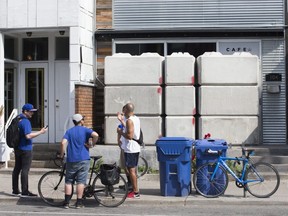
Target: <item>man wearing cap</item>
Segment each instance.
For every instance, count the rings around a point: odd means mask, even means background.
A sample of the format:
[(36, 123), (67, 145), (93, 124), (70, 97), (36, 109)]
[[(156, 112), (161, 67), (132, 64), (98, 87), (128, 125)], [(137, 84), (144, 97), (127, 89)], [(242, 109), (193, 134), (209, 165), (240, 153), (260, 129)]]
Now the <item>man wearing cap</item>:
[[(15, 157), (15, 164), (12, 176), (12, 194), (16, 196), (27, 197), (31, 197), (38, 196), (28, 190), (28, 176), (31, 165), (32, 159), (32, 139), (40, 135), (45, 133), (48, 129), (43, 127), (40, 131), (32, 132), (32, 128), (30, 120), (29, 120), (37, 110), (33, 106), (33, 105), (28, 103), (22, 106), (22, 112), (19, 116), (21, 120), (20, 120), (18, 125), (19, 129), (20, 141), (18, 147), (14, 149)], [(20, 193), (19, 186), (19, 175), (21, 171), (21, 187), (22, 193)]]
[[(62, 158), (64, 157), (65, 147), (67, 153), (66, 164), (65, 187), (65, 197), (64, 208), (70, 208), (69, 204), (71, 196), (74, 181), (76, 181), (77, 200), (75, 206), (76, 208), (80, 208), (84, 207), (82, 201), (83, 193), (84, 189), (87, 179), (88, 172), (90, 167), (90, 161), (89, 148), (92, 148), (96, 143), (99, 137), (97, 133), (91, 129), (84, 127), (84, 117), (80, 114), (75, 114), (72, 118), (73, 122), (75, 126), (66, 131), (61, 143), (60, 152), (60, 157)], [(88, 143), (90, 138), (92, 138), (92, 145)]]

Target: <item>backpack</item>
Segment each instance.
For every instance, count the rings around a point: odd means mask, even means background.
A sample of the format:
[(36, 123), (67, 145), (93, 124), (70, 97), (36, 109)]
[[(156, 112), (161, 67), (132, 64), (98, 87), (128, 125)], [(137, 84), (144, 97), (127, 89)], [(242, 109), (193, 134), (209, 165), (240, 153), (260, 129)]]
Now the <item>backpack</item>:
[(140, 127), (140, 135), (138, 140), (133, 138), (134, 142), (135, 141), (141, 146), (144, 144), (143, 135), (142, 129)]
[(12, 120), (10, 125), (9, 126), (6, 131), (6, 141), (7, 145), (11, 148), (17, 148), (19, 144), (20, 140), (19, 129), (18, 124), (21, 119), (21, 118), (19, 115)]

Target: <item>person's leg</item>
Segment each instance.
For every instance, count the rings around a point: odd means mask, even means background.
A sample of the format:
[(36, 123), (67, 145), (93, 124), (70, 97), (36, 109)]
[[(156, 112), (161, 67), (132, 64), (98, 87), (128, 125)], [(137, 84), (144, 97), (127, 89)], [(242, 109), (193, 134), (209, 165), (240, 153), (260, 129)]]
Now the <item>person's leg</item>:
[(72, 196), (72, 190), (73, 184), (75, 177), (75, 173), (73, 169), (73, 163), (68, 163), (67, 161), (66, 165), (66, 169), (65, 182), (65, 195), (64, 208), (69, 208), (69, 203)]
[(129, 174), (130, 179), (132, 184), (132, 189), (133, 189), (131, 194), (128, 194), (128, 198), (135, 198), (137, 194), (137, 199), (139, 196), (139, 191), (137, 177), (136, 169), (137, 167), (139, 155), (139, 153), (125, 153), (125, 157), (126, 167), (128, 168)]
[(15, 164), (12, 175), (12, 193), (15, 195), (20, 195), (19, 186), (19, 175), (22, 168), (21, 151), (22, 150), (16, 150), (14, 151), (15, 157)]
[(138, 184), (136, 172), (136, 168), (134, 167), (132, 168), (128, 168), (130, 180), (132, 185), (132, 188), (135, 193), (138, 193), (139, 192), (138, 188)]
[(127, 181), (128, 187), (131, 186), (131, 181), (129, 176), (129, 172), (125, 164), (125, 160), (124, 151), (122, 148), (120, 151), (120, 168), (123, 169), (124, 169), (126, 177), (127, 177)]
[(32, 158), (32, 151), (22, 151), (21, 163), (22, 163), (21, 180), (22, 195), (27, 195), (29, 194), (28, 185), (28, 179), (29, 171), (31, 166)]
[(76, 185), (77, 197), (76, 208), (80, 208), (84, 207), (83, 202), (83, 196), (84, 190), (87, 180), (89, 170), (90, 166), (90, 160), (86, 160), (78, 163), (78, 166), (79, 168), (76, 175), (77, 187)]

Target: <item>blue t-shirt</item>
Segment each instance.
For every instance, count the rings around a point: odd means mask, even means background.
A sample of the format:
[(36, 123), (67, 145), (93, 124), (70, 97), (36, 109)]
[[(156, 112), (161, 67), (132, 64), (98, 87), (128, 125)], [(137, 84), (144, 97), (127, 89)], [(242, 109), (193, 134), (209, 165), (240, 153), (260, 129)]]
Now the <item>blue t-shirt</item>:
[(21, 119), (18, 124), (20, 137), (20, 141), (19, 144), (18, 149), (28, 151), (32, 151), (32, 139), (26, 139), (25, 135), (30, 134), (32, 131), (31, 122), (24, 116), (26, 115), (20, 114)]
[(67, 151), (67, 162), (77, 162), (85, 160), (90, 160), (89, 152), (89, 148), (86, 147), (85, 144), (91, 136), (93, 130), (82, 126), (75, 126), (68, 130), (67, 130), (63, 138), (68, 140)]

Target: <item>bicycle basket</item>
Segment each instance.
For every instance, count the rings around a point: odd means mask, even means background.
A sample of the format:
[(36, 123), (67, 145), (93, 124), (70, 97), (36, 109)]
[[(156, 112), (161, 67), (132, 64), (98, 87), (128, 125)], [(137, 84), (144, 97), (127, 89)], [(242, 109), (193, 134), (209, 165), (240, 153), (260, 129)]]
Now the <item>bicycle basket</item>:
[(114, 185), (118, 183), (119, 183), (120, 175), (121, 170), (120, 167), (116, 166), (116, 164), (101, 164), (100, 167), (100, 175), (101, 183), (104, 185)]

